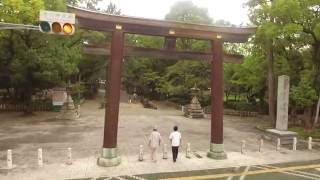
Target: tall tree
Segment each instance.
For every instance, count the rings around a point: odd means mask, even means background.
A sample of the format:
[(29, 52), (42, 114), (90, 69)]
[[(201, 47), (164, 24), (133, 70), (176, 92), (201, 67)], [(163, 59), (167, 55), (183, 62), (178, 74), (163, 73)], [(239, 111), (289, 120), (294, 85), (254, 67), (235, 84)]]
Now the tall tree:
[(258, 29), (255, 38), (255, 43), (260, 46), (264, 49), (265, 54), (268, 64), (267, 63), (268, 71), (268, 94), (269, 114), (269, 118), (273, 125), (275, 126), (275, 88), (274, 62), (274, 48), (273, 50), (275, 34), (274, 31), (274, 27), (270, 25), (274, 20), (273, 16), (269, 12), (272, 6), (273, 0), (249, 0), (248, 4), (250, 8), (250, 19), (254, 24), (258, 26)]
[[(13, 96), (18, 100), (24, 102), (26, 106), (26, 113), (31, 113), (31, 95), (38, 90), (51, 87), (59, 84), (63, 84), (68, 76), (78, 71), (77, 66), (80, 56), (80, 49), (78, 45), (78, 40), (76, 36), (70, 37), (66, 37), (43, 34), (39, 32), (30, 30), (9, 30), (1, 32), (0, 49), (0, 69), (4, 71), (0, 72), (1, 81), (6, 81), (5, 88), (14, 88)], [(65, 10), (65, 1), (51, 1), (33, 0), (29, 1), (17, 0), (3, 0), (0, 9), (0, 18), (5, 22), (27, 24), (37, 24), (39, 11), (42, 9), (58, 10), (62, 11)]]
[[(317, 94), (319, 94), (319, 58), (320, 60), (319, 51), (319, 37), (316, 35), (319, 30), (319, 8), (320, 0), (278, 0), (270, 1), (250, 0), (249, 4), (251, 11), (251, 18), (254, 24), (258, 25), (258, 30), (256, 36), (256, 44), (260, 43), (262, 47), (264, 43), (269, 46), (264, 47), (269, 59), (279, 63), (284, 57), (290, 66), (298, 72), (292, 72), (301, 77), (294, 76), (294, 86), (301, 86), (305, 87), (307, 83), (302, 83), (303, 79), (305, 79), (304, 74), (299, 72), (308, 68), (312, 73), (310, 77), (312, 80), (311, 86), (317, 90)], [(312, 61), (311, 66), (305, 66), (306, 63), (302, 63), (302, 67), (297, 68), (298, 62), (294, 59), (302, 60), (305, 62)], [(309, 103), (300, 103), (307, 105)]]
[[(188, 98), (190, 89), (196, 84), (202, 91), (208, 89), (210, 81), (210, 71), (209, 64), (204, 62), (180, 61), (174, 65), (167, 67), (166, 74), (163, 79), (161, 85), (162, 91), (174, 97), (180, 98), (181, 102), (184, 103), (182, 99)], [(168, 20), (178, 21), (187, 23), (208, 24), (212, 24), (212, 19), (209, 17), (207, 8), (201, 8), (195, 5), (190, 1), (182, 1), (178, 2), (171, 7), (170, 12), (166, 15), (165, 19)], [(185, 38), (177, 39), (177, 47), (178, 49), (198, 51), (206, 51), (210, 50), (210, 44), (208, 41), (204, 41)]]

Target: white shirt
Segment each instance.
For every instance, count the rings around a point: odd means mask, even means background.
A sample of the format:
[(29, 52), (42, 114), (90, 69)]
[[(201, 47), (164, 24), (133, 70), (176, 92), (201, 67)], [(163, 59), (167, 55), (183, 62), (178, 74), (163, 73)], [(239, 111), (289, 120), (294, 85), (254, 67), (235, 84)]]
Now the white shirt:
[(149, 141), (149, 145), (153, 148), (157, 148), (159, 145), (161, 141), (161, 136), (159, 132), (157, 131), (153, 131), (150, 136)]
[(176, 147), (179, 146), (180, 146), (181, 137), (181, 133), (177, 131), (175, 131), (171, 133), (169, 137), (169, 138), (171, 141), (171, 145)]

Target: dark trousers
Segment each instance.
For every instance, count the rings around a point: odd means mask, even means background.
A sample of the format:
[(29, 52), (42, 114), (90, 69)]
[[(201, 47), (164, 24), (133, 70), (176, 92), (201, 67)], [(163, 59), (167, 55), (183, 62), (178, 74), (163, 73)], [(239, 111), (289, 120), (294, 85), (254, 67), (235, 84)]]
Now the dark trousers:
[(178, 154), (178, 148), (180, 147), (176, 146), (172, 146), (172, 150), (173, 160), (175, 162), (177, 158)]

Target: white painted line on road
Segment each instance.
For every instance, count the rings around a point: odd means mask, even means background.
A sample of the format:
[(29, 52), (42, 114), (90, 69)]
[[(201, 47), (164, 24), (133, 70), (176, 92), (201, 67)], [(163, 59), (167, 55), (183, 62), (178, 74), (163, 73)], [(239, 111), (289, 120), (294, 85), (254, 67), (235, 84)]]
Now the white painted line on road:
[[(318, 180), (320, 178), (316, 178), (308, 176), (295, 173), (293, 172), (295, 171), (292, 171), (288, 172), (280, 172), (278, 173), (288, 174), (290, 175), (302, 177), (308, 179)], [(258, 166), (254, 166), (257, 168), (265, 170), (268, 169), (277, 169), (278, 167), (271, 166), (265, 165), (260, 165)], [(263, 167), (258, 167), (261, 166)]]
[(245, 173), (247, 173), (249, 171), (250, 167), (251, 166), (247, 166), (244, 171), (244, 173), (243, 171), (244, 175), (241, 175), (239, 179), (240, 180), (244, 180), (246, 176)]
[[(240, 168), (240, 166), (236, 167), (235, 167), (234, 171), (238, 171)], [(234, 176), (229, 176), (227, 180), (232, 180)]]
[(127, 176), (130, 177), (134, 179), (141, 180), (147, 180), (145, 179), (144, 178), (132, 175), (133, 176)]
[(127, 180), (125, 178), (119, 177), (114, 177), (114, 179), (123, 180)]
[[(320, 179), (320, 175), (312, 173), (305, 172), (296, 170), (292, 171), (289, 172), (294, 172), (305, 175), (317, 177), (319, 179)], [(267, 165), (261, 165), (261, 166), (273, 168), (277, 168), (279, 167)]]
[[(246, 173), (226, 173), (210, 175), (190, 176), (192, 177), (188, 176), (175, 178), (168, 178), (165, 180), (193, 180), (200, 179), (202, 180), (207, 179), (222, 178), (232, 176), (240, 176), (244, 174), (249, 175), (254, 175), (270, 173), (278, 173), (296, 170), (300, 170), (311, 169), (320, 168), (320, 164), (312, 164), (310, 165), (293, 166), (287, 167), (283, 167), (274, 169), (266, 169), (249, 171)], [(310, 179), (314, 179), (316, 178), (305, 177)], [(298, 175), (296, 176), (301, 176), (302, 178), (302, 175)]]

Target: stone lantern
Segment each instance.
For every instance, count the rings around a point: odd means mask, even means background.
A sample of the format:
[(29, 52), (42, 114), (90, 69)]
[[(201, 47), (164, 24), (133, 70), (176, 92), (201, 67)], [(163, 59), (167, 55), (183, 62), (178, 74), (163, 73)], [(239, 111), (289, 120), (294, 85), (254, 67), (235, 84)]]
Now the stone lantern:
[(204, 113), (202, 108), (197, 97), (200, 91), (200, 89), (195, 85), (194, 87), (189, 90), (191, 90), (191, 94), (193, 97), (185, 112), (185, 116), (189, 117), (190, 118), (204, 118)]

